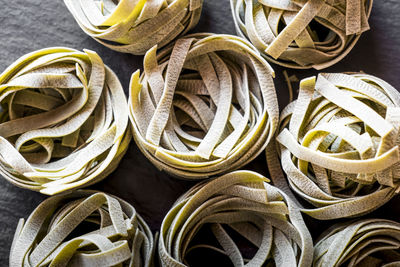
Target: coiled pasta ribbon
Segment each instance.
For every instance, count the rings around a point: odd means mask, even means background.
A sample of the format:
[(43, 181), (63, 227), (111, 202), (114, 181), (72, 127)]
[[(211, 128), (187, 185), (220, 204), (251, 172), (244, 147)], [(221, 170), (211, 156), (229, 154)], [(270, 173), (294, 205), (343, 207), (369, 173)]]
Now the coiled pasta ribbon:
[(19, 222), (11, 249), (10, 258), (10, 266), (16, 267), (29, 266), (80, 266), (129, 266), (142, 267), (153, 266), (152, 261), (154, 246), (152, 233), (147, 225), (130, 204), (116, 197), (104, 193), (93, 191), (79, 190), (72, 193), (54, 196), (41, 203), (33, 212), (26, 221), (22, 218)]
[[(376, 77), (365, 74), (320, 74), (316, 80), (315, 76), (301, 81), (298, 99), (288, 105), (281, 114), (281, 130), (277, 140), (280, 145), (281, 163), (291, 188), (300, 196), (317, 208), (304, 210), (307, 214), (318, 219), (331, 219), (358, 216), (372, 211), (389, 201), (398, 191), (400, 179), (399, 137), (400, 117), (400, 93), (386, 82)], [(279, 175), (276, 161), (270, 155), (269, 164), (276, 174), (271, 174), (284, 189), (283, 177)]]
[(161, 47), (167, 44), (177, 37), (184, 34), (197, 25), (201, 14), (203, 0), (93, 0), (83, 1), (81, 0), (64, 0), (66, 5), (83, 31), (100, 43), (111, 49), (121, 52), (142, 55), (153, 46), (157, 44)]
[(355, 45), (363, 32), (369, 29), (368, 20), (371, 12), (373, 0), (260, 0), (256, 1), (250, 0), (231, 0), (231, 7), (237, 33), (251, 41), (269, 61), (286, 67), (302, 69), (310, 68), (321, 69), (326, 68), (338, 62), (346, 56)]
[(195, 34), (179, 40), (156, 55), (157, 46), (148, 51), (144, 60), (144, 73), (140, 76), (139, 70), (132, 75), (130, 89), (130, 117), (136, 142), (139, 147), (155, 166), (177, 176), (190, 179), (204, 178), (238, 168), (251, 161), (263, 150), (275, 131), (278, 121), (278, 106), (273, 79), (273, 71), (269, 65), (252, 47), (249, 43), (238, 37), (227, 35)]
[[(296, 266), (311, 266), (313, 251), (312, 239), (305, 225), (300, 212), (287, 195), (275, 187), (268, 184), (268, 179), (256, 173), (248, 171), (236, 171), (222, 176), (218, 178), (201, 183), (195, 186), (181, 197), (177, 201), (164, 219), (161, 227), (158, 247), (161, 265), (170, 267), (179, 266), (187, 266), (186, 257), (194, 250), (212, 250), (229, 258), (235, 266), (266, 266), (271, 263), (281, 267)], [(236, 242), (228, 232), (233, 231), (238, 233), (258, 248), (256, 254), (250, 259), (243, 257)], [(194, 242), (197, 233), (203, 228), (210, 228), (217, 241), (216, 245), (210, 244), (199, 244)]]
[(314, 250), (314, 267), (321, 267), (346, 266), (351, 267), (355, 266), (382, 267), (394, 267), (400, 265), (400, 223), (382, 219), (365, 219), (347, 223), (338, 224), (333, 226), (322, 234)]
[(115, 169), (127, 148), (131, 138), (131, 134), (128, 128), (128, 109), (124, 92), (116, 75), (106, 66), (95, 52), (87, 50), (83, 52), (68, 48), (55, 47), (36, 51), (22, 57), (4, 71), (0, 76), (0, 174), (15, 185), (50, 195), (92, 184), (102, 179)]

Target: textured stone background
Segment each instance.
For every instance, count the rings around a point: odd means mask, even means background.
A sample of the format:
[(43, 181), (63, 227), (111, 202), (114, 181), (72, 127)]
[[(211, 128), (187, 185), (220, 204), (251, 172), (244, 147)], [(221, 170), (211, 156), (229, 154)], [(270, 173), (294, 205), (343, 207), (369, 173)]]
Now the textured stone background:
[[(0, 0), (0, 72), (22, 55), (37, 49), (53, 46), (66, 46), (78, 49), (88, 48), (97, 51), (103, 59), (118, 75), (125, 89), (127, 90), (131, 73), (142, 66), (142, 57), (117, 53), (102, 46), (84, 34), (75, 22), (62, 1), (18, 0)], [(155, 169), (139, 151), (133, 142), (117, 170), (109, 178), (93, 187), (121, 197), (133, 204), (146, 220), (154, 231), (158, 230), (163, 217), (178, 196), (190, 187), (193, 183), (171, 178)], [(400, 90), (400, 2), (396, 0), (375, 1), (372, 15), (370, 22), (372, 30), (364, 34), (355, 49), (341, 62), (325, 72), (362, 71), (381, 77)], [(26, 218), (30, 213), (45, 197), (40, 194), (17, 188), (0, 178), (0, 266), (7, 266), (9, 249), (18, 219), (22, 217)], [(205, 0), (203, 16), (195, 31), (235, 34), (228, 0)], [(400, 198), (396, 198), (370, 216), (376, 216), (394, 219), (400, 222)], [(273, 66), (277, 73), (276, 86), (282, 109), (287, 103), (287, 90), (282, 78), (281, 68)], [(306, 217), (306, 220), (314, 237), (333, 222), (318, 222)], [(267, 175), (265, 159), (262, 154), (252, 163), (247, 168)], [(288, 74), (295, 74), (300, 78), (316, 74), (316, 71), (296, 71), (290, 70)]]

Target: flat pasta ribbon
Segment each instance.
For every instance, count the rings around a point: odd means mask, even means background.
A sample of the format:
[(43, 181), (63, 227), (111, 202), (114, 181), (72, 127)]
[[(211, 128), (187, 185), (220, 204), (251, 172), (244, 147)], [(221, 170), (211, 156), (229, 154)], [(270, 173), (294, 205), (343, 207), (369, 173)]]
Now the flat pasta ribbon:
[[(316, 207), (315, 209), (305, 209), (302, 211), (315, 218), (325, 220), (358, 216), (371, 212), (387, 202), (398, 192), (400, 181), (400, 160), (399, 153), (400, 137), (399, 133), (400, 123), (400, 93), (386, 82), (376, 77), (365, 74), (335, 74), (320, 74), (316, 80), (315, 76), (301, 81), (298, 99), (288, 105), (281, 114), (280, 133), (277, 138), (281, 160), (281, 164), (291, 188), (300, 196)], [(272, 175), (276, 180), (276, 185), (281, 188), (288, 188), (278, 166), (280, 162), (274, 159), (271, 145), (267, 155), (269, 168), (274, 171)]]
[(305, 69), (310, 68), (321, 69), (326, 68), (342, 60), (351, 50), (355, 45), (363, 32), (369, 29), (368, 19), (371, 13), (373, 0), (244, 0), (230, 0), (236, 30), (239, 36), (246, 38), (253, 43), (266, 59), (276, 64), (286, 67), (298, 69)]
[(89, 0), (85, 1), (81, 0), (64, 0), (67, 7), (83, 31), (100, 43), (111, 49), (120, 52), (142, 55), (148, 50), (155, 45), (161, 47), (167, 44), (177, 37), (185, 34), (195, 26), (197, 25), (201, 14), (203, 0)]
[(148, 267), (153, 266), (154, 243), (152, 233), (147, 225), (130, 204), (121, 199), (101, 192), (84, 190), (79, 190), (72, 193), (55, 196), (49, 198), (40, 204), (26, 220), (20, 219), (10, 252), (10, 266), (16, 267), (29, 266), (55, 266), (59, 267), (68, 266), (90, 267), (95, 266), (121, 266)]
[[(189, 266), (185, 258), (195, 250), (210, 250), (225, 256), (230, 259), (234, 266), (249, 266), (258, 267), (263, 266), (294, 267), (298, 266), (307, 267), (312, 263), (313, 248), (311, 236), (297, 207), (287, 195), (277, 188), (267, 183), (268, 179), (254, 172), (248, 171), (236, 171), (212, 180), (206, 181), (195, 186), (177, 200), (162, 222), (159, 239), (158, 250), (162, 266), (168, 267)], [(252, 258), (244, 257), (235, 241), (234, 235), (229, 235), (234, 231), (258, 249)], [(206, 228), (210, 229), (216, 239), (214, 243), (206, 244), (195, 242), (197, 234)], [(211, 266), (214, 259), (210, 258), (207, 266)]]
[(381, 219), (365, 219), (334, 225), (323, 233), (320, 237), (314, 249), (314, 262), (313, 266), (318, 267), (333, 267), (346, 266), (351, 267), (355, 266), (376, 267), (391, 267), (400, 266), (400, 225), (398, 222)]
[(55, 47), (36, 51), (23, 56), (4, 71), (0, 76), (0, 174), (9, 181), (18, 186), (50, 195), (90, 185), (104, 178), (115, 169), (128, 147), (131, 137), (128, 115), (128, 107), (122, 87), (116, 75), (106, 66), (95, 52), (88, 50), (82, 52), (69, 48)]
[(148, 51), (144, 59), (144, 73), (136, 72), (132, 75), (130, 89), (130, 117), (133, 127), (134, 138), (138, 146), (156, 167), (179, 177), (190, 179), (205, 178), (239, 168), (254, 159), (265, 147), (275, 131), (279, 118), (278, 104), (273, 79), (273, 71), (270, 66), (249, 43), (238, 37), (228, 35), (196, 34), (180, 39), (156, 54), (156, 46)]

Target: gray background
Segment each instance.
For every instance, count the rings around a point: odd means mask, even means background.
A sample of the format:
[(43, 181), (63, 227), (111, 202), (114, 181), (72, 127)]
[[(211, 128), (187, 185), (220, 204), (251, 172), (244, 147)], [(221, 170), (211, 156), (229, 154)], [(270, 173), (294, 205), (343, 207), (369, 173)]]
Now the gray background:
[[(83, 33), (67, 10), (62, 1), (18, 0), (0, 0), (0, 72), (22, 55), (37, 49), (53, 46), (64, 46), (80, 49), (87, 48), (98, 52), (103, 59), (117, 74), (127, 92), (130, 76), (134, 71), (142, 66), (142, 57), (117, 53), (102, 46)], [(193, 183), (172, 178), (154, 168), (132, 142), (128, 151), (117, 170), (105, 180), (93, 187), (119, 196), (133, 204), (154, 231), (158, 230), (162, 219), (177, 197), (190, 187)], [(355, 48), (344, 60), (325, 71), (330, 72), (357, 71), (361, 70), (382, 78), (400, 90), (400, 2), (396, 0), (376, 0), (370, 22), (372, 30), (364, 34)], [(0, 266), (7, 266), (9, 249), (18, 219), (22, 217), (27, 218), (32, 211), (45, 197), (38, 193), (18, 188), (0, 178)], [(199, 32), (231, 33), (235, 35), (231, 14), (229, 0), (205, 0), (201, 21), (194, 31)], [(397, 197), (370, 216), (390, 218), (399, 221), (400, 217), (400, 199)], [(275, 82), (281, 109), (287, 104), (288, 98), (280, 67), (273, 65), (277, 75)], [(307, 217), (306, 221), (314, 237), (333, 222), (317, 222)], [(262, 154), (246, 168), (268, 175), (264, 156)], [(296, 74), (299, 78), (315, 75), (316, 71), (300, 71), (288, 70), (289, 75)]]

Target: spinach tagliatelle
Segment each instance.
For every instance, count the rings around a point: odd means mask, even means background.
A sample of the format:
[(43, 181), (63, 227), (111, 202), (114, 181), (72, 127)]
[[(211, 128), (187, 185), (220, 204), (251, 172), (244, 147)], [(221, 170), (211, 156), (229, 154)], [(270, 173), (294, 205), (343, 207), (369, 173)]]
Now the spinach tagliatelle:
[[(248, 171), (236, 171), (199, 184), (195, 186), (177, 200), (162, 222), (160, 233), (158, 250), (162, 267), (188, 266), (187, 256), (195, 250), (212, 250), (230, 259), (234, 266), (248, 266), (256, 267), (265, 266), (290, 267), (294, 266), (308, 267), (312, 264), (313, 246), (311, 236), (297, 207), (287, 195), (277, 188), (267, 183), (268, 179), (256, 173)], [(232, 231), (240, 235), (258, 249), (255, 255), (249, 258), (243, 256), (233, 236)], [(216, 243), (195, 243), (197, 233), (205, 228), (209, 228), (215, 237)], [(212, 265), (214, 258), (210, 258), (207, 266)]]
[(101, 0), (89, 0), (85, 1), (73, 0), (64, 0), (66, 5), (83, 31), (100, 43), (111, 49), (121, 52), (139, 55), (145, 54), (147, 50), (157, 44), (160, 47), (166, 45), (178, 36), (183, 35), (198, 24), (201, 13), (203, 0)]
[[(316, 80), (315, 76), (301, 81), (298, 99), (288, 105), (281, 114), (280, 133), (277, 138), (280, 150), (281, 164), (291, 187), (296, 193), (316, 207), (315, 209), (304, 209), (307, 214), (318, 219), (331, 219), (358, 216), (373, 211), (391, 199), (399, 191), (400, 173), (400, 160), (399, 153), (400, 137), (399, 133), (400, 123), (400, 93), (386, 82), (376, 77), (362, 73), (356, 74), (335, 74), (320, 74)], [(269, 168), (274, 170), (272, 176), (277, 180), (275, 184), (284, 185), (272, 154), (268, 152)]]
[(400, 266), (400, 223), (393, 221), (381, 219), (363, 219), (334, 225), (327, 230), (320, 236), (319, 240), (315, 246), (314, 253), (314, 262), (313, 266), (318, 267), (338, 267), (343, 266), (352, 267), (356, 266), (363, 267), (393, 267)]
[(273, 71), (270, 66), (249, 43), (240, 38), (231, 35), (195, 34), (178, 40), (156, 54), (157, 45), (148, 51), (144, 59), (144, 73), (140, 76), (139, 70), (132, 75), (130, 89), (130, 115), (135, 141), (144, 154), (159, 168), (177, 176), (190, 179), (204, 178), (239, 168), (254, 159), (265, 147), (273, 135), (277, 126), (279, 109), (273, 79)]
[(116, 168), (127, 148), (131, 138), (126, 100), (122, 87), (116, 75), (106, 66), (95, 52), (88, 50), (82, 52), (68, 48), (55, 47), (32, 52), (20, 58), (0, 75), (0, 174), (9, 181), (18, 186), (51, 195), (89, 185), (101, 180)]
[(116, 197), (96, 191), (80, 190), (71, 193), (50, 197), (39, 205), (32, 213), (27, 220), (21, 219), (18, 225), (10, 252), (10, 266), (16, 267), (31, 266), (55, 266), (59, 267), (68, 266), (84, 267), (103, 266), (116, 266), (147, 267), (153, 266), (153, 255), (154, 245), (152, 233), (147, 225), (130, 204)]
[(230, 0), (237, 34), (251, 41), (269, 61), (286, 67), (303, 69), (310, 68), (321, 69), (326, 68), (338, 62), (348, 54), (355, 45), (363, 32), (369, 29), (368, 20), (371, 12), (373, 0), (264, 0)]

